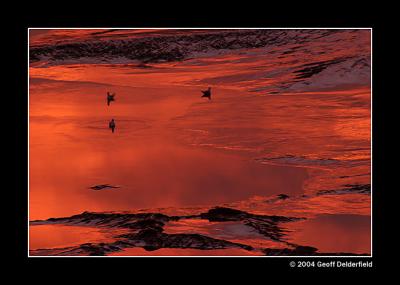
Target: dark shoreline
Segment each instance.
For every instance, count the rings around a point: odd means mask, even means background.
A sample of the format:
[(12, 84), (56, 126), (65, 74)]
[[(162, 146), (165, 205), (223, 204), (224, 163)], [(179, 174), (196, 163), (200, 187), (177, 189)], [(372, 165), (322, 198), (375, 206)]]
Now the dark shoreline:
[[(280, 224), (301, 220), (305, 218), (277, 216), (258, 215), (226, 207), (216, 207), (198, 215), (180, 216), (169, 216), (158, 213), (140, 213), (136, 214), (112, 213), (98, 213), (86, 212), (68, 217), (31, 221), (30, 226), (56, 224), (129, 229), (129, 233), (115, 236), (115, 241), (108, 243), (86, 243), (71, 247), (61, 248), (30, 250), (30, 256), (81, 256), (85, 255), (92, 256), (103, 256), (114, 252), (118, 252), (127, 248), (140, 247), (148, 251), (152, 251), (164, 248), (189, 249), (211, 250), (216, 249), (242, 249), (252, 252), (256, 250), (268, 256), (365, 256), (369, 254), (339, 253), (331, 253), (319, 252), (317, 248), (286, 242), (284, 238), (286, 234)], [(184, 219), (204, 219), (210, 222), (222, 222), (235, 221), (249, 227), (271, 240), (287, 244), (286, 248), (255, 248), (249, 245), (210, 237), (200, 234), (168, 234), (163, 232), (165, 224), (170, 221), (178, 221)]]

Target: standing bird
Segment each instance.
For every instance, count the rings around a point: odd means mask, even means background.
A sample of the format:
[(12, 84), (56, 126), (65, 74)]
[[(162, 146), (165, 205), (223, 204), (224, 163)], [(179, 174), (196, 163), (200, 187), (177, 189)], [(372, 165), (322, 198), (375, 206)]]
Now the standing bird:
[(112, 132), (113, 133), (114, 133), (115, 125), (116, 127), (115, 122), (113, 118), (109, 123), (109, 128), (111, 128)]
[(114, 97), (115, 95), (115, 93), (113, 93), (107, 92), (107, 105), (109, 106), (111, 101), (115, 101)]
[(207, 97), (210, 101), (211, 99), (211, 87), (208, 87), (208, 90), (202, 91), (200, 91), (204, 94), (200, 97)]

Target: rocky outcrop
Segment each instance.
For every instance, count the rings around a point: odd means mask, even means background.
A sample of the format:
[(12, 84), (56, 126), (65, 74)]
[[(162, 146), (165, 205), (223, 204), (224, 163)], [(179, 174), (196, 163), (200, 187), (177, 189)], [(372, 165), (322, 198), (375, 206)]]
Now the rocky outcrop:
[(327, 190), (323, 190), (318, 192), (317, 195), (321, 195), (338, 194), (351, 194), (353, 193), (366, 194), (370, 195), (371, 193), (371, 185), (369, 184), (347, 184), (343, 186), (346, 187), (341, 189)]
[(106, 213), (86, 212), (68, 217), (54, 218), (50, 218), (46, 220), (37, 220), (29, 222), (31, 225), (42, 224), (63, 224), (96, 225), (100, 225), (112, 227), (120, 227), (129, 228), (133, 222), (140, 221), (146, 221), (153, 220), (164, 223), (168, 221), (178, 219), (178, 217), (170, 217), (166, 215), (159, 213)]
[(278, 241), (282, 241), (282, 237), (285, 235), (283, 229), (279, 225), (279, 223), (295, 221), (302, 219), (302, 218), (287, 217), (281, 216), (274, 216), (258, 215), (252, 214), (238, 210), (229, 208), (219, 207), (215, 207), (217, 208), (210, 209), (207, 213), (203, 213), (199, 216), (204, 219), (207, 219), (211, 222), (237, 221), (241, 221), (245, 225), (251, 227), (261, 234), (273, 240)]
[(320, 62), (312, 62), (314, 63), (305, 64), (302, 68), (295, 71), (294, 72), (296, 75), (295, 79), (303, 79), (311, 77), (316, 74), (319, 73), (328, 67), (332, 65), (340, 63), (346, 60), (346, 58), (341, 58), (337, 59)]
[(181, 216), (169, 216), (159, 213), (98, 213), (86, 212), (68, 217), (56, 218), (51, 218), (44, 221), (30, 221), (31, 226), (43, 224), (58, 224), (118, 228), (128, 229), (130, 232), (115, 236), (115, 241), (110, 243), (87, 243), (74, 247), (62, 249), (54, 249), (50, 251), (47, 249), (35, 250), (33, 254), (47, 253), (53, 255), (102, 255), (129, 247), (141, 247), (147, 250), (154, 250), (162, 248), (176, 248), (215, 249), (238, 248), (251, 251), (254, 250), (251, 246), (225, 240), (214, 238), (199, 234), (168, 234), (164, 232), (164, 227), (167, 222), (172, 221), (177, 221), (183, 219), (205, 219), (211, 222), (222, 222), (235, 221), (241, 223), (254, 229), (261, 234), (273, 240), (281, 241), (285, 233), (278, 223), (298, 220), (298, 218), (294, 218), (279, 216), (270, 216), (258, 215), (230, 208), (222, 207), (217, 207), (199, 215)]
[[(163, 248), (187, 248), (205, 250), (237, 248), (249, 251), (256, 251), (266, 255), (279, 256), (348, 255), (359, 255), (348, 253), (320, 253), (317, 248), (288, 243), (284, 241), (285, 231), (281, 228), (280, 223), (295, 221), (301, 219), (292, 217), (259, 215), (224, 207), (217, 207), (199, 215), (183, 216), (169, 216), (159, 213), (98, 213), (86, 212), (68, 217), (56, 218), (51, 218), (44, 221), (30, 221), (31, 226), (43, 224), (58, 224), (88, 226), (116, 228), (123, 228), (129, 232), (115, 235), (113, 240), (108, 243), (85, 243), (75, 246), (63, 248), (43, 249), (31, 250), (30, 255), (63, 255), (86, 255), (99, 256), (124, 250), (125, 248), (140, 247), (148, 251), (152, 251)], [(286, 244), (288, 248), (254, 248), (249, 245), (211, 237), (202, 234), (190, 233), (169, 234), (164, 232), (164, 225), (170, 221), (177, 221), (182, 219), (205, 219), (211, 222), (238, 222), (252, 228), (269, 239)]]
[(318, 249), (313, 247), (307, 246), (295, 246), (297, 247), (291, 249), (289, 248), (277, 249), (267, 248), (263, 250), (264, 254), (270, 256), (304, 256), (315, 255)]
[(130, 243), (136, 244), (141, 244), (144, 249), (149, 250), (156, 250), (162, 248), (180, 248), (209, 249), (241, 248), (247, 250), (252, 250), (254, 249), (250, 246), (242, 244), (230, 242), (225, 240), (212, 238), (204, 235), (196, 234), (166, 234), (159, 230), (151, 229), (145, 229), (138, 232), (139, 233), (121, 235), (120, 237), (126, 238)]
[(270, 221), (275, 223), (282, 222), (287, 222), (292, 221), (299, 220), (299, 218), (279, 216), (274, 215), (270, 216), (266, 215), (259, 215), (253, 214), (238, 210), (230, 208), (222, 207), (216, 207), (208, 211), (208, 212), (200, 214), (201, 219), (207, 219), (210, 221), (220, 221), (218, 222), (227, 221), (245, 221), (250, 219)]
[(179, 61), (200, 53), (207, 53), (220, 50), (231, 50), (255, 48), (270, 46), (278, 46), (292, 44), (300, 44), (311, 41), (316, 38), (321, 37), (328, 36), (333, 33), (339, 33), (342, 31), (326, 30), (313, 31), (311, 30), (302, 30), (301, 34), (294, 31), (280, 30), (254, 29), (256, 30), (224, 30), (199, 33), (191, 33), (176, 35), (165, 35), (127, 38), (104, 40), (85, 40), (80, 42), (62, 43), (49, 45), (31, 46), (29, 58), (31, 62), (42, 60), (50, 61), (71, 60), (76, 60), (80, 58), (98, 58), (102, 60), (117, 58), (125, 58), (129, 60), (137, 60), (144, 63), (164, 61)]
[(243, 244), (230, 242), (225, 240), (217, 239), (198, 234), (170, 234), (162, 233), (162, 228), (147, 228), (135, 233), (124, 234), (116, 237), (117, 241), (110, 243), (86, 243), (78, 246), (59, 249), (40, 249), (31, 251), (31, 255), (78, 255), (101, 256), (114, 252), (120, 251), (126, 248), (136, 247), (140, 247), (148, 251), (152, 251), (163, 248), (186, 248), (206, 250), (234, 248), (239, 248), (251, 251), (253, 247)]

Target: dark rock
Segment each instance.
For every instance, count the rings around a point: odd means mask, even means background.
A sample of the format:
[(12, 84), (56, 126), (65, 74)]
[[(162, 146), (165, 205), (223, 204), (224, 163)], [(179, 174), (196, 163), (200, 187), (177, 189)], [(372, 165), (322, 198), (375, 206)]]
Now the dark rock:
[(158, 220), (150, 219), (143, 219), (145, 220), (141, 220), (134, 222), (130, 223), (126, 223), (122, 225), (122, 227), (134, 229), (150, 229), (155, 230), (160, 232), (163, 231), (164, 222)]
[(31, 221), (30, 225), (51, 223), (54, 224), (79, 224), (83, 225), (88, 224), (100, 225), (106, 227), (115, 227), (126, 228), (139, 229), (149, 227), (161, 227), (167, 222), (171, 220), (175, 220), (176, 218), (171, 219), (170, 217), (159, 213), (139, 213), (135, 214), (125, 213), (102, 213), (84, 212), (80, 214), (68, 217), (54, 218), (50, 218), (44, 221)]
[(365, 253), (361, 254), (350, 253), (340, 252), (331, 253), (327, 252), (318, 252), (318, 249), (313, 247), (307, 246), (296, 246), (293, 248), (282, 248), (284, 249), (268, 248), (262, 250), (266, 254), (264, 255), (275, 256), (367, 256), (369, 255)]
[(245, 225), (251, 227), (261, 234), (272, 239), (273, 240), (280, 241), (285, 234), (284, 230), (277, 224), (284, 222), (289, 222), (298, 220), (303, 218), (295, 218), (291, 217), (258, 215), (252, 214), (242, 211), (234, 209), (222, 207), (217, 207), (212, 209), (211, 209), (206, 213), (199, 214), (202, 219), (207, 219), (212, 222), (238, 221), (243, 223)]
[(277, 195), (279, 199), (280, 199), (284, 200), (289, 198), (289, 196), (285, 194), (281, 194)]
[(293, 72), (297, 74), (295, 79), (303, 79), (311, 77), (316, 74), (319, 73), (331, 65), (340, 63), (346, 60), (346, 58), (339, 58), (341, 59), (327, 60), (329, 61), (316, 62), (308, 64), (303, 65), (303, 68), (295, 71)]
[(86, 243), (76, 247), (69, 248), (64, 250), (58, 249), (54, 249), (50, 255), (102, 255), (112, 252), (122, 250), (129, 247), (142, 247), (147, 250), (155, 250), (161, 248), (180, 248), (213, 249), (238, 248), (249, 250), (254, 249), (250, 246), (225, 240), (212, 238), (201, 234), (168, 234), (163, 232), (163, 228), (166, 222), (190, 218), (200, 218), (215, 222), (236, 221), (241, 223), (254, 229), (261, 234), (273, 240), (281, 241), (285, 233), (283, 229), (279, 227), (279, 223), (297, 220), (300, 218), (295, 218), (279, 216), (269, 216), (257, 215), (234, 209), (223, 207), (217, 207), (199, 215), (183, 216), (169, 216), (158, 213), (139, 213), (135, 214), (127, 213), (102, 213), (84, 212), (80, 214), (62, 218), (51, 218), (45, 221), (32, 221), (31, 224), (42, 224), (48, 223), (99, 226), (103, 227), (131, 229), (133, 231), (115, 236), (116, 240), (110, 243)]
[(287, 222), (292, 221), (300, 219), (298, 218), (288, 217), (272, 215), (273, 216), (251, 214), (246, 212), (234, 209), (223, 207), (217, 207), (209, 210), (208, 212), (200, 214), (201, 219), (207, 219), (210, 221), (243, 221), (251, 218), (255, 218), (259, 220), (264, 220), (276, 222)]
[(347, 184), (343, 186), (347, 188), (328, 190), (324, 190), (318, 191), (317, 195), (321, 195), (338, 194), (350, 194), (355, 193), (366, 194), (370, 195), (371, 193), (371, 185), (369, 184)]
[(210, 221), (237, 221), (242, 220), (250, 216), (248, 213), (238, 210), (229, 208), (222, 207), (218, 207), (211, 209), (206, 213), (199, 214), (202, 219), (207, 219)]
[(142, 247), (146, 249), (154, 250), (162, 248), (184, 248), (207, 249), (241, 248), (247, 250), (252, 250), (254, 249), (250, 246), (242, 244), (230, 242), (225, 240), (217, 239), (198, 234), (169, 234), (163, 233), (159, 231), (151, 229), (145, 229), (147, 230), (142, 230), (136, 234), (132, 234), (122, 235), (119, 237), (125, 237), (128, 241), (136, 244), (140, 244), (145, 243), (145, 246)]
[(245, 225), (251, 227), (257, 231), (259, 233), (273, 240), (277, 241), (281, 241), (282, 237), (285, 235), (283, 230), (278, 226), (276, 222), (265, 220), (253, 219), (249, 219), (244, 222)]
[(286, 248), (280, 249), (276, 249), (268, 248), (263, 250), (266, 255), (279, 256), (283, 255), (286, 256), (308, 256), (315, 255), (318, 249), (313, 247), (307, 246), (298, 246), (293, 249)]
[[(194, 53), (228, 49), (232, 50), (239, 49), (259, 48), (271, 45), (280, 46), (290, 44), (302, 44), (306, 42), (313, 41), (315, 37), (311, 31), (302, 30), (303, 38), (288, 35), (279, 30), (255, 29), (251, 30), (226, 30), (197, 33), (191, 33), (176, 35), (149, 36), (145, 37), (104, 40), (95, 39), (79, 42), (51, 44), (45, 45), (31, 45), (29, 53), (29, 58), (31, 62), (38, 61), (43, 58), (50, 60), (61, 60), (85, 58), (93, 58), (110, 59), (118, 57), (124, 57), (133, 60), (139, 60), (144, 63), (166, 61), (179, 61), (189, 57)], [(301, 76), (310, 76), (329, 63), (315, 63), (315, 66), (304, 66), (303, 70), (298, 71)], [(334, 32), (342, 32), (339, 30)]]
[(347, 185), (343, 185), (348, 188), (348, 191), (357, 191), (361, 193), (366, 193), (370, 194), (371, 192), (371, 185), (369, 184), (345, 184)]

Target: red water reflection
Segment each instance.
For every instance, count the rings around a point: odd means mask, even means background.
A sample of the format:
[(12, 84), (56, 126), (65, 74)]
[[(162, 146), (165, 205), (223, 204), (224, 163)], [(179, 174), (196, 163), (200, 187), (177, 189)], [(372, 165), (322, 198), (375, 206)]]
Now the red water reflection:
[[(370, 52), (370, 33), (366, 31), (351, 31), (319, 37), (317, 31), (312, 41), (305, 45), (270, 46), (258, 49), (225, 51), (193, 58), (180, 62), (149, 64), (149, 68), (139, 68), (136, 61), (117, 64), (53, 63), (45, 61), (36, 62), (30, 66), (29, 122), (30, 178), (29, 200), (30, 220), (71, 215), (85, 211), (118, 211), (174, 207), (211, 206), (228, 203), (244, 210), (265, 214), (313, 217), (319, 214), (370, 214), (370, 197), (362, 194), (342, 195), (322, 197), (313, 196), (318, 190), (339, 189), (346, 184), (370, 184), (370, 109), (371, 89), (368, 69), (356, 65), (368, 60)], [(39, 31), (31, 30), (31, 46), (89, 40), (107, 40), (182, 33), (204, 33), (208, 31), (150, 30), (63, 30)], [(336, 248), (330, 246), (329, 235), (335, 232), (346, 233), (330, 219), (328, 233), (322, 237), (327, 242), (315, 243), (311, 233), (295, 238), (307, 244), (321, 246), (321, 250), (366, 251), (366, 238), (359, 247), (352, 241), (344, 241)], [(311, 63), (328, 61), (334, 58), (352, 59), (313, 76), (306, 81), (288, 85), (297, 78), (295, 71)], [(242, 251), (223, 250), (219, 251), (177, 250), (162, 249), (148, 254), (206, 254), (241, 255)], [(307, 198), (268, 204), (265, 198), (281, 193), (296, 197), (307, 194)], [(115, 190), (93, 191), (88, 187), (105, 183), (121, 186)], [(213, 101), (202, 100), (200, 90), (208, 85), (213, 87)], [(360, 231), (346, 231), (351, 238), (368, 235), (366, 223)], [(106, 91), (117, 92), (116, 101), (108, 107), (105, 100)], [(188, 224), (185, 230), (196, 229), (211, 235), (213, 230)], [(112, 134), (108, 128), (108, 122), (112, 117), (117, 121), (116, 133)], [(148, 255), (141, 249), (129, 249), (120, 254)], [(249, 236), (245, 242), (260, 243), (259, 239)], [(348, 224), (365, 224), (350, 217)], [(319, 228), (317, 224), (309, 222), (301, 225)], [(34, 243), (40, 236), (32, 234)], [(297, 31), (287, 31), (288, 36)], [(231, 241), (241, 240), (232, 236)], [(275, 244), (263, 244), (271, 248)], [(346, 224), (342, 218), (338, 223)]]
[(77, 246), (84, 243), (93, 242), (108, 242), (113, 241), (112, 235), (115, 234), (115, 231), (103, 230), (93, 227), (72, 226), (56, 225), (37, 225), (29, 227), (29, 232), (30, 237), (29, 242), (29, 249), (31, 250), (51, 248)]
[[(245, 158), (232, 154), (186, 146), (176, 139), (180, 132), (170, 123), (171, 119), (182, 115), (193, 101), (198, 101), (197, 95), (180, 101), (183, 92), (196, 94), (192, 89), (172, 88), (162, 90), (141, 88), (126, 88), (117, 91), (117, 102), (108, 108), (100, 91), (108, 89), (101, 88), (94, 84), (64, 83), (50, 81), (45, 84), (32, 84), (30, 107), (30, 219), (40, 219), (56, 216), (65, 216), (84, 211), (130, 210), (140, 208), (198, 205), (210, 205), (241, 200), (253, 195), (277, 194), (287, 189), (292, 193), (300, 193), (304, 179), (308, 177), (305, 169), (277, 166), (264, 166)], [(118, 190), (94, 191), (87, 187), (106, 183), (122, 186)], [(116, 118), (117, 126), (115, 135), (111, 133), (107, 125), (111, 117)], [(140, 101), (146, 94), (152, 97)], [(289, 175), (291, 179), (284, 179)]]
[(323, 215), (314, 219), (288, 224), (287, 228), (293, 232), (288, 240), (293, 243), (309, 245), (318, 248), (320, 252), (332, 253), (333, 252), (348, 252), (362, 254), (371, 254), (371, 216), (345, 215)]
[(240, 222), (209, 222), (208, 220), (192, 219), (187, 219), (175, 222), (169, 222), (164, 228), (164, 232), (168, 234), (202, 234), (217, 239), (221, 239), (236, 243), (249, 245), (256, 249), (267, 248), (283, 248), (287, 246), (284, 242), (275, 241), (259, 233), (254, 229)]
[(210, 250), (192, 249), (188, 248), (184, 249), (174, 248), (164, 248), (152, 251), (147, 251), (142, 248), (129, 248), (122, 251), (109, 254), (109, 256), (252, 256), (263, 255), (259, 252), (255, 251), (249, 251), (241, 249), (216, 249)]

